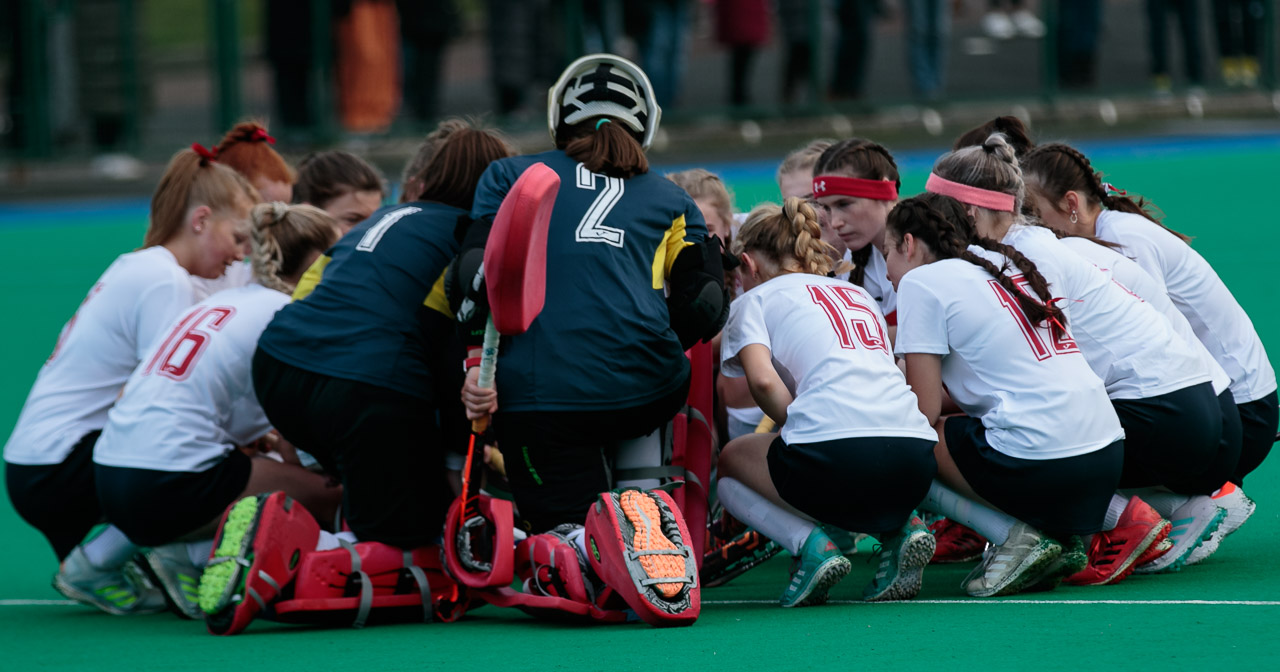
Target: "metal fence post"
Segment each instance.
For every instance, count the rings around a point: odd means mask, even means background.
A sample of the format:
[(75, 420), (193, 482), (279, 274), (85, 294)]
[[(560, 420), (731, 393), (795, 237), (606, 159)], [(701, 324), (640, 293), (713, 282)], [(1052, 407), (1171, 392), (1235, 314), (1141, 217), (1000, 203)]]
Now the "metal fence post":
[(312, 133), (313, 139), (323, 143), (331, 139), (333, 132), (333, 100), (331, 94), (333, 21), (331, 0), (312, 0), (311, 28), (312, 58), (309, 76), (311, 80), (309, 108), (311, 108), (313, 123)]
[(1046, 29), (1045, 35), (1042, 41), (1043, 49), (1041, 64), (1041, 73), (1042, 78), (1041, 91), (1042, 98), (1047, 102), (1052, 102), (1056, 99), (1058, 92), (1058, 78), (1059, 70), (1058, 57), (1059, 27), (1060, 19), (1058, 5), (1058, 0), (1043, 0), (1041, 4), (1042, 8), (1043, 19)]
[(824, 94), (822, 61), (825, 55), (823, 51), (823, 14), (822, 10), (823, 0), (808, 0), (808, 20), (810, 36), (809, 86), (811, 102), (808, 107), (812, 110), (817, 110), (823, 106)]
[(217, 122), (219, 126), (215, 133), (231, 128), (240, 118), (242, 109), (240, 44), (238, 26), (238, 0), (212, 0), (210, 4), (212, 13), (213, 35), (212, 46), (216, 77), (217, 97)]
[(22, 98), (19, 102), (22, 118), (21, 132), (23, 136), (21, 140), (24, 155), (32, 158), (49, 156), (52, 151), (52, 134), (49, 77), (47, 54), (49, 19), (46, 3), (36, 0), (18, 0), (23, 3), (21, 9), (21, 35), (15, 37), (20, 43), (22, 52), (21, 56)]

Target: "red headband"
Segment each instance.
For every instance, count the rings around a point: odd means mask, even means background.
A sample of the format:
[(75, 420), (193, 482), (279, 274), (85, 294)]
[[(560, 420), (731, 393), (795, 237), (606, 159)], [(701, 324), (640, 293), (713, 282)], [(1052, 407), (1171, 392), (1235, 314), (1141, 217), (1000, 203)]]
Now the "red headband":
[(997, 211), (1014, 212), (1015, 199), (1013, 195), (966, 185), (951, 181), (931, 173), (926, 183), (926, 191), (937, 194), (954, 198), (963, 203)]
[(254, 141), (264, 141), (270, 144), (275, 144), (275, 139), (271, 136), (268, 133), (264, 128), (258, 127), (260, 128), (255, 129), (250, 139)]
[(842, 195), (885, 201), (892, 201), (898, 199), (898, 192), (895, 183), (890, 181), (847, 177), (831, 175), (821, 175), (813, 177), (812, 188), (814, 197)]

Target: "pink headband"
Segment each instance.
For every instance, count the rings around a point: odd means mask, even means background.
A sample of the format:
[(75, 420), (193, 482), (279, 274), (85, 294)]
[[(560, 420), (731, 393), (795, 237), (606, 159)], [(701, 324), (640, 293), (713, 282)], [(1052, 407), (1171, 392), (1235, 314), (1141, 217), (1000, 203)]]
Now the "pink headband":
[(951, 197), (963, 203), (997, 211), (1014, 212), (1015, 199), (1013, 195), (979, 188), (951, 181), (931, 173), (926, 183), (926, 191), (937, 194)]
[(820, 175), (814, 177), (812, 184), (814, 197), (837, 195), (842, 195), (886, 201), (896, 200), (898, 196), (897, 188), (894, 182), (883, 180), (878, 180), (829, 175)]

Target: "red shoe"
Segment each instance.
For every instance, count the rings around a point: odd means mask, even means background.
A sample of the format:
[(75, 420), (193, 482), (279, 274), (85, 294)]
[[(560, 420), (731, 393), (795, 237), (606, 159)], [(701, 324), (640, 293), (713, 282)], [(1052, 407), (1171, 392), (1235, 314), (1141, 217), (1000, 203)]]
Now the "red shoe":
[(1094, 535), (1089, 551), (1089, 564), (1085, 569), (1065, 579), (1064, 582), (1075, 585), (1101, 585), (1117, 583), (1131, 574), (1151, 548), (1157, 545), (1167, 537), (1172, 525), (1138, 497), (1134, 496), (1130, 500), (1114, 529), (1100, 532)]
[(929, 529), (935, 535), (936, 547), (931, 564), (959, 563), (980, 559), (988, 543), (987, 539), (970, 528), (947, 518), (942, 518), (930, 525)]

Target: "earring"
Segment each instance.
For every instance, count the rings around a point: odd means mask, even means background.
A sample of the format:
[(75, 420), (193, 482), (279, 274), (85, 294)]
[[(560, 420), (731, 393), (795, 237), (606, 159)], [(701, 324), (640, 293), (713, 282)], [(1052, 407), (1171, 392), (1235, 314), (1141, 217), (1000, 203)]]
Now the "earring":
[(1073, 209), (1070, 216), (1070, 223), (1074, 224), (1078, 223), (1078, 215), (1077, 211)]

